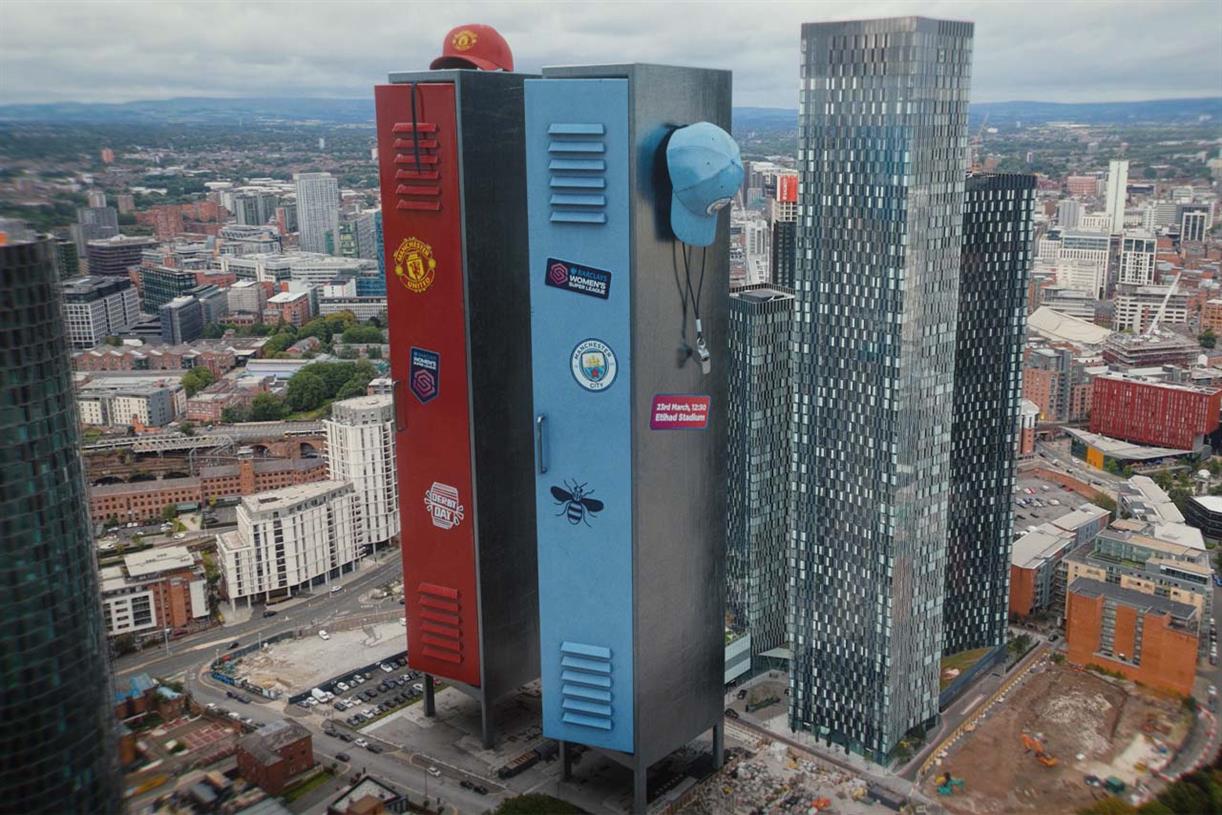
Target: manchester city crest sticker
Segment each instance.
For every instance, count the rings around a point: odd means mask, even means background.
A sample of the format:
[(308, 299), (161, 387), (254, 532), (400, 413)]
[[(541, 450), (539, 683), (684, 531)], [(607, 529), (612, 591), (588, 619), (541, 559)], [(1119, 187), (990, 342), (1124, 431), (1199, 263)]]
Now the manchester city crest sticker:
[(571, 355), (571, 371), (578, 384), (587, 391), (598, 392), (607, 389), (614, 382), (617, 372), (617, 364), (614, 352), (608, 345), (600, 340), (591, 338), (583, 341), (576, 346)]

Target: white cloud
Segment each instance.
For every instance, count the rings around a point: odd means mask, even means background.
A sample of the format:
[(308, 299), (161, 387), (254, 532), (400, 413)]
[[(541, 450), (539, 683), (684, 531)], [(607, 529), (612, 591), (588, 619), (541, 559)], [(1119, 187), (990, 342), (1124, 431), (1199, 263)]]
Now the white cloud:
[(1215, 0), (1145, 3), (1109, 0), (1066, 2), (969, 2), (884, 0), (868, 4), (839, 0), (793, 3), (741, 2), (514, 2), (492, 3), (437, 2), (67, 2), (5, 0), (0, 32), (0, 102), (119, 101), (177, 96), (363, 96), (391, 70), (426, 68), (450, 26), (479, 21), (496, 26), (511, 43), (519, 70), (538, 71), (542, 65), (642, 61), (733, 69), (736, 105), (795, 107), (800, 23), (821, 20), (913, 14), (975, 21), (974, 100), (1104, 101), (1222, 95), (1222, 8)]

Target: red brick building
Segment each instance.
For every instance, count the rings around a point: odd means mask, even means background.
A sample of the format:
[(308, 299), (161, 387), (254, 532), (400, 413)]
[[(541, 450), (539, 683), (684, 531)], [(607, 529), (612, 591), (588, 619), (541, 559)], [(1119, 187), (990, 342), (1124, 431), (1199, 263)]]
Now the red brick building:
[(1196, 672), (1199, 621), (1194, 607), (1116, 585), (1078, 577), (1069, 587), (1067, 593), (1066, 639), (1069, 663), (1076, 665), (1094, 665), (1120, 673), (1135, 682), (1187, 696), (1191, 694)]
[(1186, 450), (1195, 449), (1204, 437), (1217, 429), (1222, 409), (1222, 389), (1207, 387), (1172, 384), (1115, 375), (1106, 375), (1094, 378), (1089, 427), (1090, 432), (1135, 443)]
[(270, 723), (265, 727), (240, 739), (236, 751), (237, 764), (242, 777), (272, 795), (279, 795), (293, 778), (315, 766), (311, 734), (305, 727), (293, 721), (281, 720)]
[(172, 478), (132, 483), (94, 486), (89, 488), (90, 516), (93, 522), (105, 522), (112, 516), (122, 522), (158, 519), (167, 504), (190, 503), (195, 504), (206, 503), (213, 498), (234, 497), (327, 479), (327, 465), (323, 457), (297, 459), (243, 460), (237, 465), (222, 465), (202, 468), (198, 477)]
[(274, 324), (281, 321), (299, 327), (310, 320), (312, 313), (312, 307), (309, 292), (281, 292), (270, 297), (267, 301), (263, 316), (263, 322)]

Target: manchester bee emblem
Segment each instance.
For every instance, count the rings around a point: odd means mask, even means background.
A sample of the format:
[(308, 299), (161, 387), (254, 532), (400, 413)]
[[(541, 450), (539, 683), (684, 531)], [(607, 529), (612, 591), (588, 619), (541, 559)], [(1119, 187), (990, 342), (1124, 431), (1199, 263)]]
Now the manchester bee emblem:
[(436, 272), (436, 261), (433, 257), (431, 246), (414, 237), (403, 240), (393, 256), (395, 261), (394, 273), (403, 285), (412, 293), (423, 293), (432, 285)]
[(468, 29), (463, 29), (452, 36), (452, 45), (458, 51), (467, 51), (475, 45), (478, 39), (476, 33)]

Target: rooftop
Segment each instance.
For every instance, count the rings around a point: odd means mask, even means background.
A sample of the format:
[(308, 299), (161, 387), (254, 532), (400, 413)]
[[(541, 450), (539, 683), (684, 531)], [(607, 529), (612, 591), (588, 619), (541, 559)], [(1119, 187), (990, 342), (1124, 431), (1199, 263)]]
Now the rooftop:
[(1015, 541), (1012, 550), (1011, 562), (1013, 566), (1025, 569), (1035, 569), (1074, 543), (1074, 537), (1049, 523), (1045, 523)]
[(1193, 496), (1189, 499), (1196, 503), (1209, 512), (1214, 513), (1222, 513), (1222, 496), (1206, 495), (1202, 496)]
[(1161, 388), (1211, 396), (1222, 389), (1216, 387), (1166, 382), (1159, 379), (1137, 375), (1131, 373), (1113, 372), (1096, 377), (1096, 380), (1103, 380), (1129, 382)]
[(282, 719), (268, 723), (265, 727), (240, 739), (238, 743), (238, 748), (253, 756), (262, 763), (269, 764), (280, 760), (279, 751), (303, 738), (310, 738), (310, 731), (296, 722)]
[(1068, 531), (1075, 531), (1081, 527), (1109, 515), (1109, 511), (1093, 504), (1084, 504), (1077, 509), (1053, 520), (1051, 523), (1060, 529)]
[(1101, 597), (1136, 609), (1141, 612), (1170, 614), (1174, 618), (1191, 621), (1196, 615), (1196, 607), (1172, 601), (1166, 598), (1113, 584), (1079, 577), (1069, 587), (1070, 593), (1091, 598)]
[(134, 578), (144, 577), (173, 569), (190, 569), (195, 563), (194, 557), (185, 546), (169, 546), (149, 550), (125, 556), (124, 563), (129, 575)]
[(1106, 456), (1124, 461), (1137, 461), (1189, 455), (1194, 451), (1188, 450), (1144, 446), (1070, 427), (1064, 427), (1065, 431), (1086, 445), (1099, 450)]
[(1159, 520), (1175, 523), (1183, 523), (1184, 517), (1165, 491), (1156, 484), (1150, 477), (1138, 475), (1131, 478), (1118, 489), (1120, 497), (1130, 513), (1148, 521)]
[(1095, 324), (1060, 312), (1046, 306), (1041, 306), (1028, 317), (1028, 327), (1036, 333), (1053, 340), (1060, 340), (1088, 345), (1100, 345), (1114, 332)]
[(264, 513), (271, 511), (282, 511), (292, 509), (304, 501), (324, 497), (337, 492), (352, 491), (351, 482), (339, 480), (325, 480), (305, 484), (292, 486), (242, 497), (242, 508), (249, 512)]

